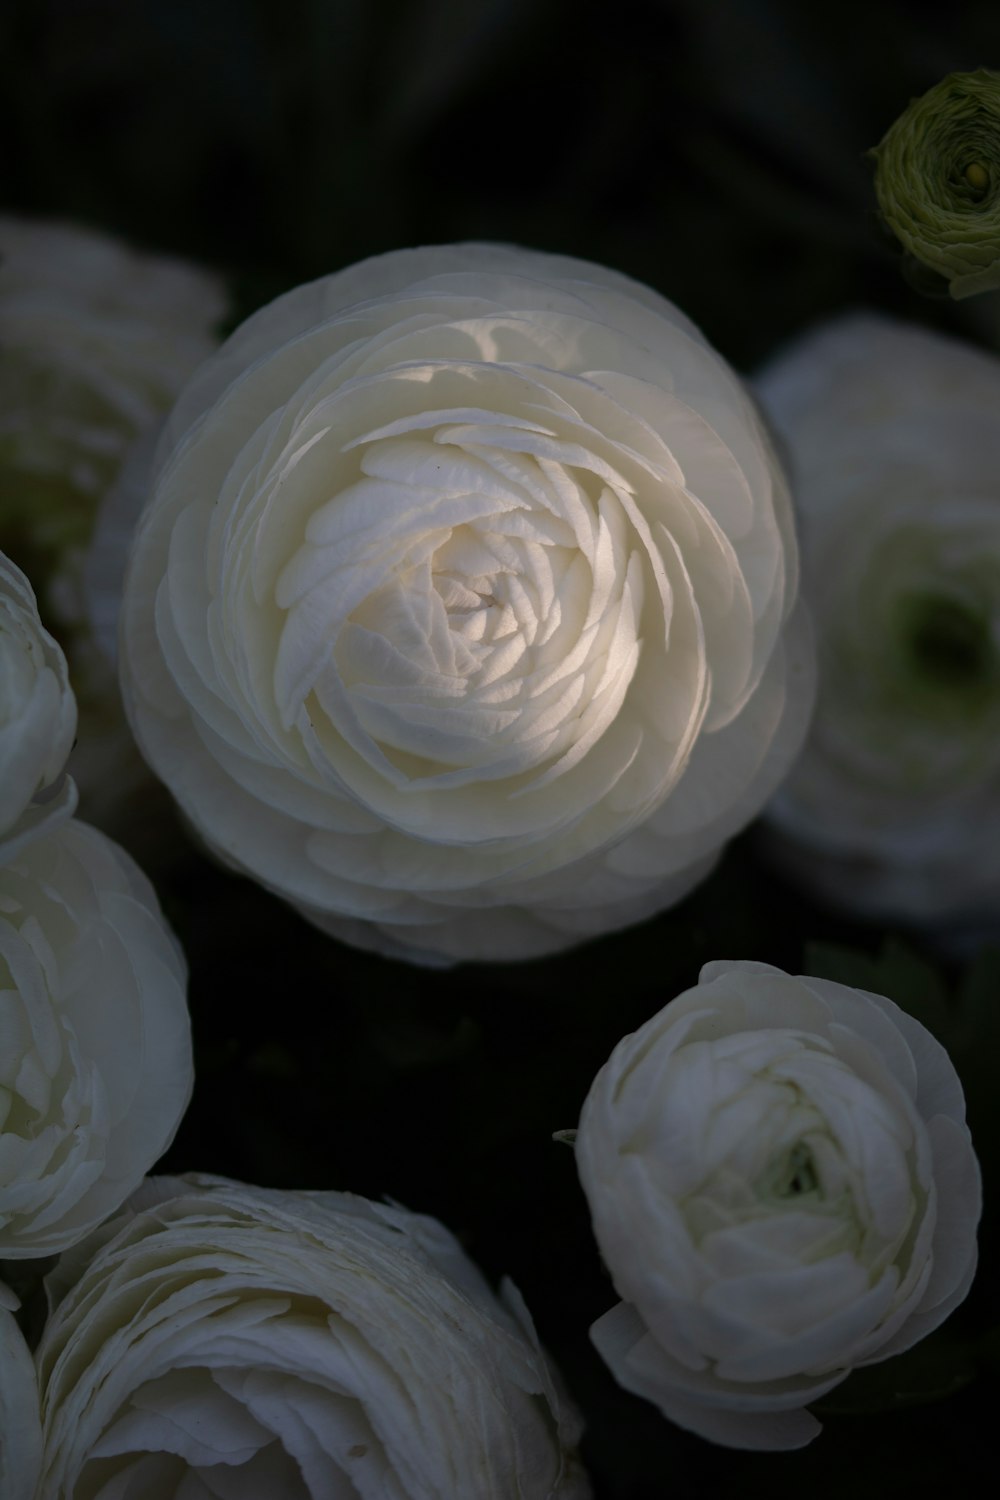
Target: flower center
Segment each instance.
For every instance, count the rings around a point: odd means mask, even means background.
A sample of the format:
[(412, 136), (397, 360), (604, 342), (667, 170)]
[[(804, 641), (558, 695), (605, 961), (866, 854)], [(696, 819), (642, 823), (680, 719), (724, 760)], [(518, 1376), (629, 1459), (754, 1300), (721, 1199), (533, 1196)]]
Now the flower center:
[(900, 627), (905, 654), (915, 674), (929, 686), (941, 689), (960, 691), (985, 684), (993, 674), (997, 662), (988, 616), (968, 602), (945, 594), (919, 593), (908, 596), (900, 604)]

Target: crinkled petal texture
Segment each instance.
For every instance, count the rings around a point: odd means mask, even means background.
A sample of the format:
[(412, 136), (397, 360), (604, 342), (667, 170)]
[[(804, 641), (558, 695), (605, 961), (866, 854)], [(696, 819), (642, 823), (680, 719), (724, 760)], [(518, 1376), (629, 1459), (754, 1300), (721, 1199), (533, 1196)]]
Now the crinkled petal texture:
[(0, 1282), (0, 1492), (6, 1500), (36, 1500), (38, 1479), (41, 1471), (41, 1429), (37, 1378), (32, 1358), (13, 1313), (18, 1304), (15, 1296)]
[(0, 860), (11, 857), (21, 845), (72, 814), (77, 799), (73, 782), (62, 774), (75, 736), (77, 717), (75, 698), (69, 684), (67, 664), (62, 649), (41, 623), (33, 590), (24, 574), (0, 551)]
[(45, 1455), (44, 1494), (52, 1500), (116, 1500), (140, 1495), (149, 1500), (442, 1500), (585, 1500), (591, 1491), (574, 1452), (580, 1422), (559, 1394), (522, 1302), (512, 1287), (498, 1300), (448, 1232), (434, 1220), (347, 1194), (267, 1191), (216, 1178), (149, 1179), (121, 1216), (60, 1262), (48, 1283), (53, 1308), (36, 1356), (42, 1391)]
[(187, 386), (161, 440), (154, 489), (134, 542), (122, 618), (122, 672), (127, 703), (140, 746), (216, 851), (291, 900), (322, 927), (359, 944), (430, 961), (529, 957), (643, 917), (685, 893), (775, 786), (798, 746), (810, 700), (810, 654), (801, 629), (785, 628), (795, 593), (795, 550), (784, 483), (747, 394), (676, 308), (627, 278), (582, 262), (496, 246), (472, 245), (390, 253), (294, 291), (253, 316)]
[(854, 1366), (876, 1362), (908, 1347), (941, 1323), (966, 1294), (974, 1274), (981, 1189), (959, 1082), (947, 1054), (924, 1028), (884, 997), (748, 961), (706, 964), (698, 982), (620, 1044), (597, 1076), (584, 1105), (576, 1142), (577, 1163), (601, 1251), (623, 1301), (595, 1323), (590, 1336), (622, 1385), (652, 1400), (672, 1421), (722, 1445), (780, 1450), (808, 1444), (821, 1425), (804, 1407), (843, 1380)]
[(968, 346), (891, 320), (856, 314), (807, 335), (766, 369), (758, 382), (763, 404), (788, 447), (801, 511), (803, 586), (815, 620), (821, 669), (817, 710), (803, 756), (768, 810), (777, 850), (798, 876), (830, 899), (866, 915), (930, 922), (995, 919), (1000, 907), (1000, 847), (994, 833), (1000, 802), (1000, 361)]
[(884, 219), (914, 261), (944, 282), (955, 299), (1000, 288), (1000, 73), (981, 68), (975, 72), (951, 74), (909, 105), (871, 154), (876, 158), (876, 192)]
[(96, 830), (73, 819), (23, 848), (0, 873), (0, 1258), (48, 1256), (73, 1245), (122, 1204), (170, 1143), (191, 1095), (193, 1068), (184, 961), (161, 915), (151, 886), (128, 855)]

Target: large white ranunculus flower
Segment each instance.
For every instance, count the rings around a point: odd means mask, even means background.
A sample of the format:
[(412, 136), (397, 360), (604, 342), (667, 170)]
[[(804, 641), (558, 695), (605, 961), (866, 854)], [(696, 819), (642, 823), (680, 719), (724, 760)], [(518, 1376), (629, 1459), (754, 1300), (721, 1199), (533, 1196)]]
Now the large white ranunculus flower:
[(191, 371), (215, 347), (212, 331), (225, 310), (225, 296), (216, 276), (173, 259), (137, 253), (113, 238), (81, 226), (0, 216), (0, 543), (29, 572), (48, 610), (57, 608), (61, 623), (83, 623), (79, 567), (100, 501), (115, 480), (131, 443), (163, 416)]
[(18, 1306), (16, 1297), (0, 1282), (0, 1492), (5, 1500), (36, 1500), (38, 1479), (41, 1469), (41, 1432), (38, 1385), (32, 1358), (12, 1311)]
[(358, 944), (425, 960), (526, 958), (634, 921), (674, 901), (707, 872), (723, 841), (754, 816), (797, 750), (810, 697), (810, 659), (799, 629), (785, 629), (796, 588), (795, 549), (784, 483), (747, 393), (675, 307), (629, 279), (585, 262), (490, 245), (393, 252), (291, 292), (252, 317), (189, 383), (168, 424), (126, 582), (122, 629), (123, 685), (143, 752), (219, 854), (291, 900), (323, 928)]
[(841, 319), (807, 336), (764, 371), (758, 387), (766, 408), (789, 450), (801, 511), (805, 591), (815, 619), (821, 668), (817, 711), (803, 757), (769, 809), (776, 848), (787, 865), (830, 899), (872, 916), (927, 921), (996, 918), (1000, 905), (1000, 622), (1000, 360), (939, 335), (871, 315)]
[(67, 666), (63, 651), (41, 623), (33, 590), (24, 574), (0, 551), (0, 859), (10, 857), (20, 845), (71, 814), (76, 802), (75, 784), (62, 773), (73, 742), (77, 718), (75, 700), (69, 684)]
[(161, 916), (152, 887), (128, 855), (96, 830), (73, 820), (27, 844), (0, 869), (0, 1210), (0, 1258), (38, 1257), (62, 1251), (91, 1231), (131, 1193), (171, 1141), (189, 1099), (193, 1077), (185, 966), (178, 945)]
[(36, 1356), (42, 1391), (46, 1497), (139, 1495), (152, 1500), (199, 1494), (254, 1500), (317, 1500), (350, 1495), (370, 1500), (584, 1500), (591, 1492), (574, 1453), (580, 1422), (558, 1393), (526, 1311), (512, 1287), (498, 1300), (448, 1232), (436, 1221), (347, 1194), (267, 1191), (215, 1178), (149, 1179), (120, 1217), (62, 1260), (48, 1282), (53, 1308)]
[(941, 1323), (966, 1295), (974, 1273), (981, 1190), (958, 1078), (945, 1051), (922, 1026), (885, 997), (748, 961), (706, 964), (697, 983), (619, 1044), (596, 1078), (585, 1103), (576, 1140), (577, 1161), (599, 1245), (622, 1301), (592, 1326), (591, 1337), (621, 1385), (649, 1399), (677, 1424), (727, 1446), (766, 1449), (798, 1448), (816, 1436), (821, 1424), (803, 1408), (845, 1379), (852, 1367), (877, 1362), (909, 1347)]

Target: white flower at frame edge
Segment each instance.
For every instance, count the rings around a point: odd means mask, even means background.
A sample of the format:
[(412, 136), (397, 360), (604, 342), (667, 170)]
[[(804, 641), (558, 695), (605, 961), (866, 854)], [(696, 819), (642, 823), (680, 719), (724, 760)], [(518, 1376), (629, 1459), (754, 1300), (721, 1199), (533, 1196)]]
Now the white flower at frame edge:
[(796, 548), (784, 479), (743, 385), (676, 308), (637, 282), (585, 262), (500, 246), (468, 245), (389, 253), (289, 293), (252, 317), (192, 379), (168, 422), (127, 575), (121, 630), (123, 691), (139, 744), (195, 826), (220, 855), (289, 899), (322, 928), (359, 945), (426, 962), (533, 957), (641, 919), (686, 895), (776, 786), (798, 749), (811, 703), (812, 658), (796, 597)]
[(13, 1314), (18, 1305), (16, 1297), (0, 1282), (0, 1493), (4, 1500), (36, 1500), (36, 1488), (41, 1469), (42, 1445), (38, 1386), (33, 1360)]
[(903, 1351), (938, 1326), (965, 1297), (974, 1275), (982, 1188), (958, 1079), (945, 1051), (916, 1021), (884, 997), (747, 961), (706, 964), (699, 981), (618, 1045), (590, 1088), (574, 1146), (598, 1244), (622, 1301), (594, 1324), (590, 1335), (620, 1384), (655, 1403), (670, 1420), (715, 1442), (738, 1448), (800, 1448), (818, 1434), (821, 1424), (805, 1408), (862, 1366)]
[(152, 887), (125, 851), (88, 825), (72, 820), (28, 843), (0, 867), (0, 1225), (0, 1258), (34, 1258), (65, 1250), (117, 1209), (169, 1145), (189, 1100), (194, 1079), (186, 998), (186, 968), (178, 945), (161, 914)]
[(0, 551), (0, 860), (10, 857), (24, 843), (73, 813), (77, 798), (73, 781), (62, 774), (73, 743), (77, 720), (75, 699), (69, 684), (67, 664), (61, 648), (41, 623), (33, 590), (24, 574)]
[(591, 1491), (575, 1452), (581, 1423), (549, 1368), (520, 1297), (509, 1285), (498, 1299), (446, 1229), (431, 1219), (349, 1194), (263, 1190), (217, 1177), (149, 1178), (120, 1216), (63, 1258), (47, 1280), (51, 1310), (36, 1356), (42, 1392), (46, 1495), (87, 1493), (113, 1473), (129, 1493), (210, 1493), (251, 1500), (322, 1500), (341, 1493), (386, 1500), (585, 1500)]
[(19, 541), (46, 613), (57, 605), (61, 622), (82, 623), (77, 570), (99, 504), (116, 477), (130, 444), (165, 414), (189, 374), (216, 344), (212, 331), (226, 309), (223, 283), (209, 272), (170, 257), (145, 254), (100, 231), (72, 224), (0, 215), (0, 342), (5, 354), (0, 369), (0, 546), (13, 553)]
[(821, 670), (817, 710), (803, 754), (767, 810), (771, 849), (796, 878), (837, 904), (875, 918), (972, 925), (1000, 920), (1000, 844), (994, 833), (1000, 810), (1000, 368), (997, 357), (933, 332), (871, 315), (852, 315), (813, 330), (776, 358), (758, 378), (761, 401), (787, 447), (795, 485), (803, 553), (803, 589), (815, 621)]

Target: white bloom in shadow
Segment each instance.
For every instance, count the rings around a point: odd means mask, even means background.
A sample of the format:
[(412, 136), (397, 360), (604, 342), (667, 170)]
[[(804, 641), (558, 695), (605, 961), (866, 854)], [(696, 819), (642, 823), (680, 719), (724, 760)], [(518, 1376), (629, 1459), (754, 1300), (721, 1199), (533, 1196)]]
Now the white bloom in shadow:
[(13, 1314), (18, 1304), (15, 1296), (0, 1282), (0, 1492), (6, 1500), (36, 1500), (38, 1478), (41, 1471), (42, 1444), (38, 1384), (33, 1360)]
[(0, 1228), (0, 1258), (40, 1257), (61, 1251), (86, 1235), (120, 1206), (171, 1142), (191, 1094), (193, 1069), (186, 997), (186, 969), (178, 946), (162, 917), (151, 886), (129, 856), (96, 830), (73, 820), (22, 847), (0, 870)]
[(80, 565), (99, 504), (115, 480), (131, 443), (162, 417), (190, 373), (214, 348), (213, 330), (226, 308), (220, 280), (203, 270), (168, 257), (143, 254), (98, 231), (71, 224), (0, 216), (0, 488), (0, 545), (29, 570), (48, 612), (57, 607), (60, 623), (81, 624)]
[(323, 1500), (336, 1496), (387, 1500), (585, 1500), (591, 1492), (574, 1453), (580, 1422), (557, 1389), (521, 1299), (509, 1285), (498, 1300), (449, 1233), (436, 1221), (347, 1194), (268, 1191), (216, 1178), (149, 1179), (122, 1215), (62, 1260), (48, 1281), (52, 1311), (36, 1356), (44, 1400), (45, 1494), (142, 1495), (145, 1500), (170, 1500), (181, 1493), (259, 1500)]
[(0, 551), (0, 860), (11, 857), (18, 847), (71, 814), (77, 802), (74, 783), (63, 774), (76, 731), (77, 713), (64, 653), (41, 623), (33, 590), (24, 574)]
[(622, 1302), (593, 1324), (591, 1337), (621, 1385), (653, 1401), (669, 1419), (715, 1442), (739, 1448), (782, 1449), (804, 1446), (821, 1428), (805, 1407), (845, 1379), (850, 1370), (905, 1350), (939, 1325), (964, 1298), (974, 1276), (981, 1193), (978, 1166), (965, 1123), (962, 1090), (948, 1055), (922, 1026), (884, 997), (746, 961), (706, 964), (698, 982), (621, 1043), (596, 1077), (582, 1111), (575, 1149), (598, 1243)]
[(804, 590), (815, 621), (821, 670), (817, 711), (802, 757), (768, 809), (772, 848), (794, 875), (832, 901), (867, 916), (929, 923), (996, 922), (1000, 911), (1000, 843), (994, 834), (1000, 803), (1000, 362), (994, 357), (936, 334), (873, 316), (855, 315), (815, 330), (775, 360), (759, 378), (760, 397), (788, 449), (800, 508)]
[(221, 856), (288, 898), (321, 927), (359, 945), (428, 962), (532, 957), (640, 919), (680, 898), (710, 869), (724, 841), (750, 820), (785, 772), (800, 742), (811, 699), (811, 654), (797, 615), (795, 546), (784, 480), (742, 384), (673, 305), (623, 276), (583, 262), (498, 246), (470, 245), (389, 253), (289, 293), (252, 317), (192, 379), (168, 421), (127, 576), (121, 635), (125, 699), (140, 746), (197, 828)]

